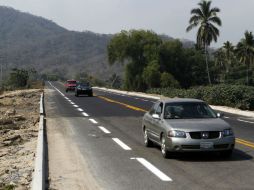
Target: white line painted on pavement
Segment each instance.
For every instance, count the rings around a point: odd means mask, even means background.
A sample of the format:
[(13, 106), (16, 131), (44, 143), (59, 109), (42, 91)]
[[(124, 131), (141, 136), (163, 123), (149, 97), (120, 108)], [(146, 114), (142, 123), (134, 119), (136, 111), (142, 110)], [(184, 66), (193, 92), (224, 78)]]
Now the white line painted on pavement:
[(253, 125), (254, 122), (244, 120), (240, 119), (236, 119), (239, 121), (248, 123), (252, 123)]
[(228, 119), (229, 118), (231, 117), (224, 116), (224, 118)]
[(149, 170), (163, 181), (173, 181), (172, 179), (162, 172), (149, 162), (145, 159), (143, 158), (132, 158), (130, 159), (134, 159), (138, 161), (139, 162)]
[(132, 149), (120, 140), (121, 139), (116, 138), (112, 138), (113, 142), (114, 141), (125, 150), (130, 150)]
[(92, 123), (97, 124), (98, 122), (93, 119), (89, 119)]
[(87, 114), (88, 113), (82, 112), (82, 116), (83, 115), (86, 117), (90, 116)]
[(77, 110), (83, 112), (84, 110), (80, 108), (77, 108)]
[(79, 106), (74, 104), (74, 105), (72, 106), (77, 108)]
[(104, 133), (108, 134), (112, 133), (104, 127), (103, 126), (99, 126), (99, 127)]

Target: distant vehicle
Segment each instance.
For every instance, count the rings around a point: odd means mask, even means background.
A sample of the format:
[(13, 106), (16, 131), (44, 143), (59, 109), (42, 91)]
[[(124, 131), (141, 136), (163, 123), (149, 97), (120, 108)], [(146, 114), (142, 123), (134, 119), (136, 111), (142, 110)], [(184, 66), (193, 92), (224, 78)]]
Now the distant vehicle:
[(77, 84), (77, 85), (75, 89), (75, 96), (79, 97), (77, 96), (81, 95), (87, 95), (91, 97), (93, 96), (93, 92), (92, 88), (89, 83), (81, 83)]
[(218, 151), (224, 157), (230, 157), (234, 148), (235, 142), (235, 137), (232, 129), (230, 125), (220, 118), (223, 115), (219, 113), (216, 114), (206, 103), (201, 100), (194, 99), (174, 98), (170, 99), (160, 100), (155, 103), (149, 112), (145, 113), (142, 124), (142, 128), (144, 136), (144, 143), (147, 147), (155, 143), (161, 146), (161, 152), (164, 158), (168, 158), (171, 152), (190, 152), (213, 151)]
[(75, 80), (67, 80), (65, 84), (66, 92), (70, 91), (74, 91), (76, 86), (77, 86), (77, 81)]

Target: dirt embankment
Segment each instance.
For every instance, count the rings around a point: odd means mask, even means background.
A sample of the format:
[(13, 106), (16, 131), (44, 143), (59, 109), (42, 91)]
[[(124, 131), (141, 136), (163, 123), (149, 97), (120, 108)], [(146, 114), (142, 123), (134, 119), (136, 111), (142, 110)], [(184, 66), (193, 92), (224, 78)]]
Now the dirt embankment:
[(5, 93), (2, 95), (0, 95), (0, 190), (3, 189), (30, 189), (30, 185), (32, 177), (32, 173), (34, 168), (34, 161), (37, 142), (37, 138), (39, 119), (39, 107), (40, 95), (42, 92), (42, 90), (33, 89), (31, 90), (22, 90)]

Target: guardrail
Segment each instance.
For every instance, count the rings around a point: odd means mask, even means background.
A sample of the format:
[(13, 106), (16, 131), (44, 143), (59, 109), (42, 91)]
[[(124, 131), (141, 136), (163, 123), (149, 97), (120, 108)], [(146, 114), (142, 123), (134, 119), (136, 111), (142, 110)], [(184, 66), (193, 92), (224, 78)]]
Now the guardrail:
[(35, 162), (35, 166), (33, 176), (31, 189), (34, 190), (44, 190), (45, 188), (45, 179), (46, 172), (45, 170), (46, 166), (45, 165), (46, 161), (45, 156), (45, 151), (44, 128), (45, 124), (44, 119), (45, 112), (44, 107), (44, 95), (42, 92), (40, 100), (40, 116), (39, 127), (37, 143), (36, 155)]

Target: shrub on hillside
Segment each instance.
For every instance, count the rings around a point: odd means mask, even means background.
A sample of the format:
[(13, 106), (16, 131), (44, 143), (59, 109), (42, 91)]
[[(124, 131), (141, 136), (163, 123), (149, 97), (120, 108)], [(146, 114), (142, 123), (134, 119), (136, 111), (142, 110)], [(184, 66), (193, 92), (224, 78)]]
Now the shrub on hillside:
[(192, 98), (201, 99), (209, 103), (210, 104), (215, 105), (228, 106), (238, 108), (244, 110), (254, 110), (254, 87), (247, 86), (241, 85), (216, 85), (212, 86), (202, 86), (189, 89), (188, 90), (182, 89), (163, 88), (151, 89), (147, 92), (150, 93), (160, 94), (169, 97), (173, 97)]

